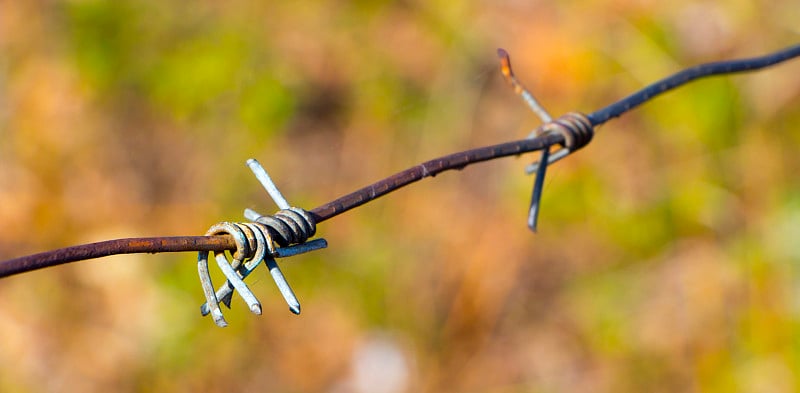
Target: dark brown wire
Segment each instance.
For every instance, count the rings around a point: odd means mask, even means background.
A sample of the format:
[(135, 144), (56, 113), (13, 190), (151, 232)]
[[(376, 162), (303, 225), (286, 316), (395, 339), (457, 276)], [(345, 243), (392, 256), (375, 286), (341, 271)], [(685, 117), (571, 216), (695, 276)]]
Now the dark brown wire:
[[(508, 156), (539, 150), (554, 144), (564, 144), (564, 137), (560, 134), (546, 134), (541, 137), (516, 141), (459, 152), (428, 161), (403, 171), (318, 207), (310, 211), (316, 222), (321, 222), (424, 178), (434, 176), (446, 170), (461, 169), (471, 164)], [(64, 248), (0, 262), (0, 278), (29, 271), (76, 261), (118, 254), (199, 251), (219, 251), (236, 249), (233, 240), (229, 235), (210, 236), (162, 237), (119, 239)], [(704, 64), (686, 69), (646, 87), (628, 97), (592, 113), (587, 116), (593, 127), (597, 126), (628, 111), (662, 93), (702, 77), (761, 69), (800, 56), (800, 44), (760, 57)]]
[(117, 239), (68, 247), (12, 259), (0, 263), (0, 278), (44, 268), (77, 261), (121, 254), (168, 252), (235, 250), (235, 243), (230, 235), (224, 236), (193, 236), (134, 238)]
[[(511, 142), (459, 152), (427, 161), (353, 192), (309, 211), (317, 224), (426, 177), (432, 177), (447, 170), (460, 169), (471, 164), (508, 156), (539, 150), (547, 146), (565, 142), (562, 134), (553, 134), (545, 137)], [(211, 236), (161, 237), (119, 239), (74, 246), (11, 259), (0, 263), (0, 278), (75, 261), (90, 259), (119, 254), (142, 253), (235, 250), (235, 243), (230, 235)]]

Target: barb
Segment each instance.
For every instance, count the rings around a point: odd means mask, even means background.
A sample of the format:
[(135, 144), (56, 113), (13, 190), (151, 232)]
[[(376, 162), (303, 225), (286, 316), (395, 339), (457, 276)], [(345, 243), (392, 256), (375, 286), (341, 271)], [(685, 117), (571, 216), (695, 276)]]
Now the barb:
[(222, 303), (229, 307), (234, 290), (238, 291), (254, 314), (260, 315), (262, 310), (261, 305), (244, 281), (247, 276), (263, 261), (292, 313), (300, 314), (300, 303), (274, 259), (278, 255), (276, 246), (287, 247), (297, 244), (303, 248), (299, 252), (316, 250), (328, 246), (324, 239), (318, 239), (312, 247), (302, 244), (316, 233), (316, 223), (313, 217), (305, 210), (291, 206), (278, 189), (265, 169), (254, 159), (249, 159), (246, 163), (276, 204), (281, 210), (270, 216), (263, 216), (250, 209), (245, 209), (245, 217), (252, 220), (252, 223), (234, 223), (224, 222), (216, 224), (210, 228), (206, 235), (228, 234), (233, 236), (237, 248), (233, 255), (233, 260), (229, 263), (223, 252), (216, 253), (215, 258), (220, 269), (227, 279), (227, 283), (215, 292), (213, 286), (208, 266), (208, 251), (201, 251), (198, 255), (198, 272), (206, 301), (201, 307), (201, 315), (211, 314), (214, 321), (220, 327), (228, 326), (218, 305)]
[[(504, 49), (500, 48), (496, 51), (501, 61), (501, 71), (504, 77), (514, 90), (516, 94), (520, 95), (537, 116), (545, 123), (552, 121), (552, 117), (535, 98), (516, 78), (511, 67), (510, 56)], [(539, 136), (533, 133), (528, 138)]]
[[(200, 307), (203, 316), (211, 314), (214, 321), (220, 327), (228, 326), (218, 305), (222, 303), (229, 307), (234, 290), (239, 293), (253, 314), (261, 315), (262, 309), (260, 303), (243, 281), (264, 261), (281, 293), (289, 306), (290, 311), (296, 314), (300, 314), (300, 303), (283, 275), (274, 258), (280, 256), (274, 243), (285, 244), (285, 249), (294, 250), (293, 254), (315, 250), (328, 246), (324, 239), (317, 239), (313, 242), (294, 247), (288, 246), (284, 220), (310, 220), (310, 216), (293, 210), (282, 210), (273, 216), (259, 218), (271, 218), (267, 222), (243, 223), (234, 223), (224, 222), (216, 224), (209, 229), (207, 235), (227, 233), (235, 239), (236, 247), (232, 261), (228, 262), (224, 252), (215, 252), (215, 260), (228, 281), (215, 292), (209, 272), (208, 251), (201, 251), (198, 255), (198, 271), (203, 292), (207, 302)], [(314, 226), (313, 221), (290, 229), (302, 232), (291, 235), (292, 239), (304, 240), (313, 234)]]
[[(472, 164), (499, 158), (541, 150), (555, 144), (566, 145), (565, 137), (560, 133), (549, 133), (533, 139), (524, 139), (455, 153), (427, 161), (308, 211), (317, 224), (426, 177), (430, 177), (448, 170), (461, 169)], [(196, 251), (215, 251), (236, 250), (236, 244), (230, 235), (210, 236), (161, 237), (120, 239), (65, 248), (0, 262), (0, 278), (29, 271), (76, 261), (118, 254)], [(703, 77), (725, 74), (759, 70), (800, 56), (800, 44), (760, 57), (710, 63), (695, 66), (663, 79), (619, 101), (586, 116), (591, 126), (596, 127), (667, 91)], [(560, 158), (557, 153), (550, 155), (549, 164)]]
[[(513, 72), (509, 55), (504, 49), (498, 48), (497, 53), (501, 61), (501, 70), (505, 78), (514, 89), (515, 93), (521, 96), (526, 103), (541, 120), (544, 123), (552, 122), (552, 117), (539, 103), (534, 97), (517, 79)], [(542, 193), (547, 167), (550, 163), (550, 150), (549, 146), (543, 149), (539, 161), (540, 165), (538, 166), (531, 196), (527, 223), (530, 230), (535, 233), (537, 229)], [(543, 132), (538, 128), (529, 134), (528, 138), (535, 138), (541, 136)], [(562, 152), (567, 149), (563, 148), (557, 152)], [(547, 128), (543, 130), (547, 133)]]

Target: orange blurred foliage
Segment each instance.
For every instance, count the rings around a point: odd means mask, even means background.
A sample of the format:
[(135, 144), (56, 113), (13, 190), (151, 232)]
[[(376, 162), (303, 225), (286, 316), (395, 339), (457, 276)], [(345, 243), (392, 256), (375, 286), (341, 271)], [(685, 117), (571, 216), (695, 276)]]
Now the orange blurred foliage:
[[(538, 235), (525, 229), (525, 215), (532, 179), (521, 170), (533, 157), (495, 161), (427, 180), (319, 226), (331, 248), (286, 262), (284, 271), (304, 306), (300, 317), (289, 314), (266, 274), (250, 281), (264, 305), (264, 316), (252, 317), (236, 298), (225, 330), (200, 317), (197, 307), (203, 300), (192, 255), (135, 255), (78, 263), (0, 280), (0, 391), (226, 391), (353, 392), (454, 391), (485, 392), (795, 391), (800, 389), (800, 244), (800, 171), (800, 61), (758, 73), (703, 81), (668, 94), (602, 127), (592, 145), (549, 169)], [(292, 203), (309, 208), (426, 159), (467, 148), (521, 138), (538, 122), (502, 80), (494, 52), (500, 46), (511, 52), (516, 73), (553, 115), (572, 110), (591, 112), (671, 72), (700, 62), (762, 54), (797, 42), (797, 1), (711, 3), (601, 0), (574, 2), (344, 2), (292, 3), (69, 0), (46, 2), (0, 2), (0, 220), (7, 226), (0, 238), (0, 260), (79, 243), (122, 237), (201, 234), (214, 222), (239, 219), (243, 208), (274, 209), (243, 163), (249, 156), (260, 159)]]

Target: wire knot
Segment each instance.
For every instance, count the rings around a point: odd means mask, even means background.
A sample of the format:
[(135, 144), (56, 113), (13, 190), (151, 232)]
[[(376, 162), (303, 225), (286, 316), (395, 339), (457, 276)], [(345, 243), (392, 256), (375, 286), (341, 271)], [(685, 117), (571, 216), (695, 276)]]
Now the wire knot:
[(570, 152), (575, 151), (587, 145), (592, 139), (594, 135), (594, 129), (589, 119), (584, 114), (577, 112), (569, 112), (554, 120), (543, 125), (544, 133), (553, 132), (560, 133), (565, 138), (564, 147)]
[(244, 216), (252, 222), (242, 223), (221, 222), (214, 225), (206, 232), (207, 236), (228, 234), (233, 237), (236, 247), (230, 263), (224, 252), (214, 254), (216, 261), (227, 281), (215, 292), (208, 269), (208, 251), (201, 251), (198, 255), (198, 271), (206, 302), (201, 307), (202, 316), (211, 314), (215, 323), (221, 327), (228, 326), (219, 307), (220, 302), (229, 308), (234, 291), (238, 292), (254, 314), (262, 314), (261, 304), (243, 280), (252, 273), (263, 260), (292, 313), (300, 314), (300, 304), (274, 258), (291, 256), (327, 247), (325, 239), (308, 240), (316, 234), (316, 221), (314, 215), (303, 209), (291, 206), (282, 195), (266, 172), (256, 160), (250, 159), (247, 164), (281, 210), (272, 215), (262, 215), (250, 209), (245, 209)]
[(297, 207), (291, 207), (287, 209), (282, 209), (273, 215), (269, 216), (260, 216), (252, 220), (257, 223), (262, 224), (267, 226), (270, 236), (279, 246), (284, 247), (294, 244), (305, 243), (307, 239), (313, 237), (316, 231), (316, 223), (313, 216), (305, 210)]
[(535, 98), (517, 79), (512, 70), (510, 57), (506, 51), (498, 48), (498, 56), (500, 57), (502, 74), (513, 88), (515, 92), (521, 96), (528, 106), (542, 121), (543, 125), (532, 131), (528, 138), (536, 138), (546, 134), (559, 133), (564, 137), (563, 147), (551, 155), (549, 145), (543, 147), (540, 161), (529, 165), (526, 169), (527, 174), (536, 173), (528, 217), (528, 225), (531, 230), (536, 232), (541, 197), (547, 166), (567, 156), (571, 153), (585, 146), (592, 140), (594, 132), (592, 123), (586, 115), (576, 112), (570, 112), (554, 120), (550, 115), (539, 103)]

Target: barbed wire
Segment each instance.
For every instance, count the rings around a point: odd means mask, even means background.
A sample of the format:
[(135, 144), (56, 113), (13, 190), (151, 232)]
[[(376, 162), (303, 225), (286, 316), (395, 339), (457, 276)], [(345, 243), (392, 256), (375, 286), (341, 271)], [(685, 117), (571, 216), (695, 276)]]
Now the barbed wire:
[[(461, 169), (475, 163), (541, 150), (546, 146), (563, 143), (563, 136), (559, 134), (549, 134), (538, 138), (519, 140), (467, 150), (430, 160), (400, 172), (315, 208), (310, 211), (317, 223), (322, 222), (426, 177), (432, 177), (446, 170)], [(235, 243), (229, 235), (212, 236), (149, 237), (118, 239), (63, 248), (16, 258), (0, 262), (0, 278), (67, 263), (119, 254), (235, 250)], [(703, 64), (686, 69), (647, 86), (635, 93), (586, 116), (595, 128), (613, 118), (617, 117), (665, 92), (702, 77), (759, 70), (800, 56), (800, 44), (760, 57)]]
[[(502, 49), (498, 50), (502, 72), (506, 79), (543, 122), (528, 138), (454, 153), (423, 162), (308, 211), (290, 206), (258, 162), (251, 159), (247, 163), (281, 210), (273, 216), (263, 216), (248, 209), (244, 214), (252, 223), (218, 223), (204, 236), (156, 237), (118, 239), (69, 247), (11, 259), (0, 263), (0, 278), (72, 262), (120, 254), (199, 251), (198, 268), (207, 301), (202, 308), (203, 315), (211, 313), (218, 326), (226, 325), (218, 306), (220, 302), (228, 306), (234, 289), (240, 293), (254, 313), (261, 314), (260, 304), (242, 281), (264, 260), (292, 311), (299, 314), (300, 306), (273, 259), (327, 247), (323, 238), (302, 245), (313, 235), (318, 224), (422, 179), (450, 170), (460, 170), (471, 164), (542, 150), (541, 159), (527, 168), (528, 173), (536, 173), (528, 220), (529, 227), (535, 231), (541, 193), (546, 167), (590, 143), (596, 127), (668, 91), (703, 77), (759, 70), (800, 56), (800, 45), (795, 45), (763, 56), (702, 64), (681, 71), (647, 86), (631, 95), (587, 115), (573, 111), (554, 120), (514, 76), (508, 54)], [(215, 252), (217, 261), (229, 281), (215, 292), (208, 275), (208, 252)], [(235, 252), (230, 265), (224, 255), (225, 251)], [(550, 146), (562, 146), (551, 154)]]

